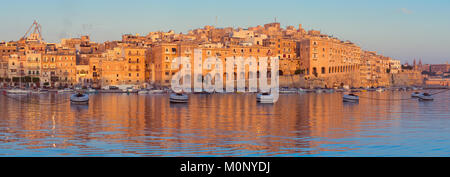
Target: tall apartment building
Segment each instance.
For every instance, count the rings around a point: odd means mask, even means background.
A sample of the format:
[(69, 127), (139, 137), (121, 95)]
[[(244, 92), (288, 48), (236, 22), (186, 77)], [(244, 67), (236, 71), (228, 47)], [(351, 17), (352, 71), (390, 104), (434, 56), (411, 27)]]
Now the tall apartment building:
[(356, 80), (360, 79), (356, 76), (359, 72), (359, 68), (361, 55), (361, 48), (350, 42), (345, 42), (335, 38), (320, 34), (320, 31), (310, 31), (308, 36), (297, 43), (297, 52), (300, 57), (300, 66), (301, 72), (305, 74), (307, 78), (317, 78), (324, 79), (328, 87), (332, 86), (347, 85), (356, 85), (355, 79)]
[[(225, 64), (227, 56), (233, 58), (233, 59), (241, 57), (245, 58), (254, 57), (258, 63), (259, 57), (266, 57), (270, 56), (270, 50), (268, 47), (256, 46), (251, 46), (233, 45), (218, 47), (214, 45), (208, 45), (186, 44), (180, 43), (176, 44), (172, 43), (162, 43), (164, 44), (159, 44), (153, 47), (151, 53), (151, 60), (154, 66), (154, 70), (151, 71), (151, 77), (154, 78), (154, 83), (165, 86), (169, 86), (173, 74), (179, 70), (171, 70), (171, 61), (177, 57), (186, 57), (190, 58), (191, 66), (194, 66), (194, 50), (196, 49), (201, 50), (202, 54), (201, 56), (202, 60), (202, 64), (208, 57), (217, 57), (221, 59), (223, 63), (224, 72), (227, 70)], [(206, 69), (202, 69), (202, 76), (205, 76), (210, 70)], [(245, 75), (245, 77), (248, 77), (248, 66)], [(236, 77), (239, 73), (235, 73), (234, 73)], [(194, 74), (193, 68), (191, 73)], [(199, 78), (195, 77), (195, 79), (203, 79)], [(236, 68), (233, 70), (236, 72)], [(224, 78), (226, 76), (224, 73)]]

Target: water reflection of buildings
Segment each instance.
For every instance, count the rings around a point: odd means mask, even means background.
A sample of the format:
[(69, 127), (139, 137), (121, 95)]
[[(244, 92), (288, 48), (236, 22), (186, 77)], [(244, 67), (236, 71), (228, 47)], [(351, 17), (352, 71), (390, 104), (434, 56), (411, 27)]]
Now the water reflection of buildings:
[(343, 103), (342, 98), (340, 94), (308, 94), (305, 98), (307, 101), (305, 111), (306, 109), (310, 131), (310, 136), (318, 140), (309, 141), (309, 145), (313, 150), (308, 153), (316, 154), (320, 151), (343, 151), (352, 150), (346, 147), (339, 149), (329, 149), (328, 144), (352, 144), (361, 143), (354, 140), (361, 138), (374, 138), (378, 136), (374, 135), (364, 137), (362, 132), (377, 129), (381, 129), (389, 127), (394, 128), (400, 126), (400, 122), (402, 117), (394, 113), (404, 113), (405, 110), (413, 109), (417, 102), (416, 100), (397, 100), (411, 97), (409, 93), (387, 92), (383, 93), (373, 92), (359, 93), (361, 98), (359, 104), (349, 103)]
[[(321, 146), (333, 140), (357, 137), (370, 126), (374, 128), (384, 128), (390, 126), (399, 126), (401, 117), (394, 113), (418, 106), (416, 102), (381, 102), (377, 100), (361, 99), (360, 103), (355, 105), (347, 105), (342, 103), (341, 94), (324, 94), (280, 95), (280, 101), (273, 105), (264, 105), (256, 103), (254, 95), (242, 94), (192, 95), (189, 104), (179, 105), (170, 104), (166, 95), (152, 96), (108, 94), (92, 95), (89, 107), (75, 107), (65, 103), (52, 106), (9, 101), (7, 97), (0, 97), (0, 103), (11, 103), (9, 104), (0, 104), (0, 110), (4, 116), (0, 119), (0, 142), (16, 142), (31, 149), (52, 148), (78, 148), (80, 152), (102, 150), (92, 142), (118, 143), (121, 147), (117, 151), (135, 154), (145, 154), (186, 151), (186, 154), (199, 155), (205, 154), (228, 155), (239, 154), (240, 150), (251, 151), (259, 153), (272, 152), (295, 155), (316, 154), (320, 151), (336, 150)], [(398, 98), (406, 95), (386, 93), (360, 93), (364, 96), (381, 99)], [(51, 95), (42, 102), (59, 102), (69, 96)], [(377, 122), (387, 122), (381, 120), (391, 120), (384, 124), (377, 124)]]

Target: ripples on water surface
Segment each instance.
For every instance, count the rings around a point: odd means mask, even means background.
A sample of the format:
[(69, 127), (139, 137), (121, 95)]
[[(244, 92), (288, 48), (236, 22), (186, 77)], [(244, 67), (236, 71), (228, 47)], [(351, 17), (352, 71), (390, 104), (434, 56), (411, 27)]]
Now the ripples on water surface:
[[(56, 105), (46, 105), (51, 102), (60, 103), (68, 99), (70, 95), (49, 94), (38, 96), (43, 104), (29, 104), (0, 95), (0, 156), (450, 156), (450, 91), (436, 96), (434, 102), (420, 102), (414, 99), (402, 101), (386, 101), (362, 99), (359, 104), (343, 103), (341, 93), (333, 93), (290, 95), (280, 95), (279, 101), (273, 105), (265, 105), (256, 103), (254, 94), (235, 94), (191, 95), (189, 104), (169, 104), (168, 95), (148, 95), (102, 94), (92, 95), (89, 106), (72, 105), (68, 102)], [(393, 98), (408, 98), (412, 92), (360, 93), (365, 96), (384, 99)], [(31, 99), (35, 103), (38, 98), (27, 98), (22, 96), (25, 101)]]

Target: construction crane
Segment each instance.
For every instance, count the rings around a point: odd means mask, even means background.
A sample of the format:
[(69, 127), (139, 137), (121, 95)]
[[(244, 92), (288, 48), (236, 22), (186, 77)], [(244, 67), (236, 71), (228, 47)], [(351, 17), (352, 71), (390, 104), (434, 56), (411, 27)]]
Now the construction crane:
[[(37, 23), (36, 19), (33, 23), (22, 38), (20, 39), (27, 39), (27, 36), (30, 35), (31, 40), (40, 40), (38, 41), (42, 40), (41, 29), (41, 25)], [(31, 31), (32, 29), (32, 33), (30, 33)]]

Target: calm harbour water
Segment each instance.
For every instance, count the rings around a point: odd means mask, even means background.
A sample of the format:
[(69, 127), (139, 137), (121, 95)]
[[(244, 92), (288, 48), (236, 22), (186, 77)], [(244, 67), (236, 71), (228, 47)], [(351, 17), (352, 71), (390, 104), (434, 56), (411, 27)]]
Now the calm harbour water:
[[(14, 96), (15, 99), (0, 95), (0, 156), (450, 156), (450, 92), (435, 95), (435, 102), (420, 102), (415, 99), (396, 101), (373, 100), (361, 98), (359, 104), (342, 103), (342, 93), (317, 93), (280, 95), (279, 101), (275, 104), (258, 104), (255, 100), (256, 94), (231, 94), (191, 95), (189, 104), (169, 104), (168, 95), (102, 94), (91, 95), (89, 106), (71, 105), (68, 101), (70, 94), (44, 94), (37, 96)], [(387, 92), (380, 93), (376, 92), (357, 93), (362, 96), (385, 99), (409, 98), (411, 92)]]

